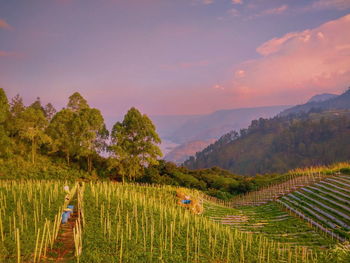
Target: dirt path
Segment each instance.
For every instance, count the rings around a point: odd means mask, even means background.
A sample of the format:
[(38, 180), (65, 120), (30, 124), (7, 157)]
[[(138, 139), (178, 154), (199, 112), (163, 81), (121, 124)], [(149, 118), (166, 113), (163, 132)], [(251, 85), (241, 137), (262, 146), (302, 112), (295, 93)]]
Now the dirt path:
[(42, 262), (55, 262), (66, 263), (75, 262), (75, 254), (74, 256), (75, 248), (73, 230), (74, 227), (78, 218), (78, 212), (75, 205), (74, 210), (66, 224), (61, 224), (58, 236), (52, 249), (48, 249), (46, 258), (41, 258)]

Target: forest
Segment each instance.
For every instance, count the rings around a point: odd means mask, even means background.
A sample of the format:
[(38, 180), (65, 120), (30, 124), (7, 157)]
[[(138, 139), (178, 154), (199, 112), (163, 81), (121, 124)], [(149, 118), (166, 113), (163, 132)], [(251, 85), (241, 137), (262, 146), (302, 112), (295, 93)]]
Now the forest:
[[(323, 165), (327, 165), (336, 162), (347, 161), (350, 157), (350, 111), (347, 109), (331, 109), (313, 108), (306, 112), (301, 112), (285, 116), (281, 115), (270, 119), (264, 119), (254, 120), (248, 128), (240, 130), (239, 132), (233, 131), (223, 136), (216, 142), (186, 161), (184, 165), (191, 169), (201, 169), (214, 166), (218, 166), (237, 174), (246, 175), (250, 175), (274, 173), (283, 173), (293, 168)], [(350, 90), (339, 96), (339, 99), (349, 98)]]

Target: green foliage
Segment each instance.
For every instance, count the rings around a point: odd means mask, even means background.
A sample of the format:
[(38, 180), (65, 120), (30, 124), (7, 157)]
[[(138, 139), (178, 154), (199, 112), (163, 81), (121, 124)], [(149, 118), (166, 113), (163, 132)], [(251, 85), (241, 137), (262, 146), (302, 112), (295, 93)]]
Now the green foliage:
[(341, 168), (340, 171), (340, 173), (350, 175), (350, 168)]
[(51, 139), (45, 132), (48, 123), (44, 115), (44, 113), (41, 109), (37, 109), (33, 107), (28, 107), (18, 115), (18, 116), (15, 120), (15, 127), (17, 128), (19, 137), (21, 139), (25, 142), (28, 141), (31, 145), (31, 157), (32, 163), (35, 163), (35, 159), (37, 150), (40, 146), (46, 143), (50, 143)]
[(61, 151), (65, 153), (66, 157), (67, 164), (70, 165), (70, 156), (75, 153), (76, 146), (74, 142), (75, 142), (75, 127), (73, 126), (74, 122), (74, 114), (71, 110), (63, 109), (54, 116), (47, 130), (48, 133), (53, 140), (52, 149), (53, 152)]
[(8, 121), (9, 115), (9, 105), (7, 97), (3, 89), (1, 87), (0, 89), (0, 156), (3, 156), (9, 154), (11, 146), (11, 141), (8, 135), (8, 133), (6, 129), (6, 121)]
[(18, 156), (10, 159), (0, 159), (0, 179), (53, 179), (68, 180), (87, 179), (91, 179), (91, 175), (84, 171), (78, 168), (69, 167), (59, 162), (55, 163), (47, 157), (42, 157), (38, 158), (35, 164), (32, 163)]
[(196, 158), (191, 158), (185, 162), (186, 166), (193, 169), (205, 168), (215, 166), (219, 166), (238, 174), (251, 175), (273, 173), (283, 173), (289, 170), (299, 167), (306, 167), (320, 165), (327, 165), (333, 163), (346, 161), (350, 159), (350, 137), (348, 136), (350, 124), (350, 111), (331, 111), (284, 117), (277, 117), (270, 119), (261, 119), (253, 121), (248, 129), (241, 130), (239, 137), (224, 136), (215, 143), (209, 146), (201, 152), (196, 154)]
[(118, 173), (123, 177), (128, 176), (129, 180), (133, 180), (142, 174), (144, 167), (155, 164), (157, 164), (157, 158), (162, 155), (158, 145), (161, 141), (151, 120), (146, 115), (142, 115), (136, 108), (131, 108), (124, 117), (123, 122), (117, 122), (113, 127), (111, 135), (111, 144), (109, 148), (113, 158), (110, 159), (110, 167), (116, 169)]
[(50, 121), (51, 121), (53, 117), (56, 113), (57, 112), (53, 105), (50, 103), (48, 103), (44, 108), (44, 112), (45, 116), (49, 122)]
[(84, 109), (88, 109), (89, 107), (89, 106), (86, 100), (82, 97), (80, 93), (76, 92), (69, 97), (68, 105), (67, 103), (67, 108), (73, 111), (73, 112), (77, 112), (80, 111)]
[(53, 139), (53, 143), (52, 152), (62, 151), (65, 155), (68, 166), (70, 163), (71, 156), (79, 158), (84, 157), (87, 161), (87, 170), (92, 173), (93, 165), (92, 157), (106, 148), (105, 141), (107, 139), (108, 135), (101, 112), (97, 109), (89, 107), (85, 99), (78, 93), (74, 93), (70, 98), (66, 109), (59, 111), (53, 118), (48, 128), (48, 133)]
[(9, 106), (7, 97), (3, 89), (1, 87), (0, 89), (0, 124), (5, 124), (3, 123), (7, 120), (9, 112)]
[(12, 115), (13, 116), (15, 117), (23, 111), (24, 111), (25, 107), (23, 103), (23, 99), (21, 98), (19, 94), (18, 94), (13, 98), (12, 99), (10, 105), (10, 111)]

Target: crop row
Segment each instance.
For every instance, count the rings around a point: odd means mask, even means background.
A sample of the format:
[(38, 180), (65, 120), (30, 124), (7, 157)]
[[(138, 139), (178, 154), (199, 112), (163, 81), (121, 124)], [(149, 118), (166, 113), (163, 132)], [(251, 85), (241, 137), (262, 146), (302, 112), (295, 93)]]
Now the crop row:
[(283, 196), (296, 190), (306, 186), (320, 181), (328, 177), (330, 175), (319, 173), (317, 174), (311, 173), (306, 175), (298, 176), (291, 176), (291, 179), (279, 184), (272, 185), (258, 191), (249, 192), (249, 193), (235, 197), (234, 199), (230, 201), (229, 206), (233, 207), (246, 206), (257, 206), (265, 204), (271, 201), (275, 201), (282, 196)]
[(76, 257), (79, 262), (227, 262), (293, 262), (297, 259), (303, 262), (314, 262), (315, 258), (306, 247), (292, 246), (271, 241), (260, 235), (244, 233), (226, 226), (213, 222), (207, 217), (195, 215), (189, 211), (177, 205), (175, 197), (176, 188), (166, 187), (143, 187), (135, 185), (106, 183), (89, 183), (79, 190), (78, 205), (80, 209), (80, 218), (74, 232), (76, 247)]
[(46, 251), (48, 247), (52, 247), (58, 234), (65, 195), (63, 191), (64, 182), (44, 181), (0, 181), (0, 262), (37, 262), (46, 256)]
[(312, 225), (340, 240), (344, 241), (345, 239), (349, 239), (350, 235), (347, 233), (350, 229), (350, 185), (346, 183), (350, 178), (346, 176), (337, 176), (330, 178), (328, 178), (315, 184), (314, 185), (302, 188), (281, 198), (279, 202), (287, 208), (300, 216), (301, 213), (304, 217), (313, 222)]

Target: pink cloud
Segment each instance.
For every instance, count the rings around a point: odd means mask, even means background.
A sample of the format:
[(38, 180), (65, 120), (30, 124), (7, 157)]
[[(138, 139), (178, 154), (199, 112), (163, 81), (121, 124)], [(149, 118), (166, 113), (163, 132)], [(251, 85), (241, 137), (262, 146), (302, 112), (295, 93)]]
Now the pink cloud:
[(5, 20), (1, 19), (0, 20), (0, 28), (4, 29), (9, 30), (13, 29), (12, 26), (9, 25)]
[(235, 73), (235, 77), (237, 78), (241, 78), (245, 77), (245, 71), (243, 70), (237, 70)]
[[(245, 62), (238, 66), (236, 73), (232, 82), (232, 93), (243, 102), (246, 98), (247, 102), (255, 98), (264, 104), (268, 104), (274, 101), (278, 97), (285, 103), (295, 103), (290, 99), (304, 99), (313, 93), (326, 91), (331, 92), (340, 91), (350, 85), (350, 34), (348, 34), (350, 26), (350, 14), (335, 20), (328, 22), (316, 28), (299, 32), (291, 32), (281, 37), (272, 39), (261, 45), (256, 51), (263, 56), (255, 60)], [(244, 72), (244, 77), (239, 74), (240, 70)]]
[(265, 15), (271, 15), (280, 14), (284, 12), (288, 9), (288, 6), (286, 5), (282, 5), (282, 6), (275, 8), (265, 10), (260, 14)]
[(225, 88), (225, 87), (219, 84), (215, 84), (213, 87), (213, 89), (224, 90)]
[(282, 48), (287, 41), (301, 34), (300, 32), (292, 32), (287, 34), (282, 37), (278, 38), (274, 38), (264, 43), (255, 50), (260, 54), (265, 56), (278, 51)]
[(279, 15), (283, 13), (289, 8), (288, 5), (283, 5), (275, 8), (267, 9), (266, 9), (256, 14), (249, 17), (249, 19), (252, 19), (264, 16), (275, 15)]

